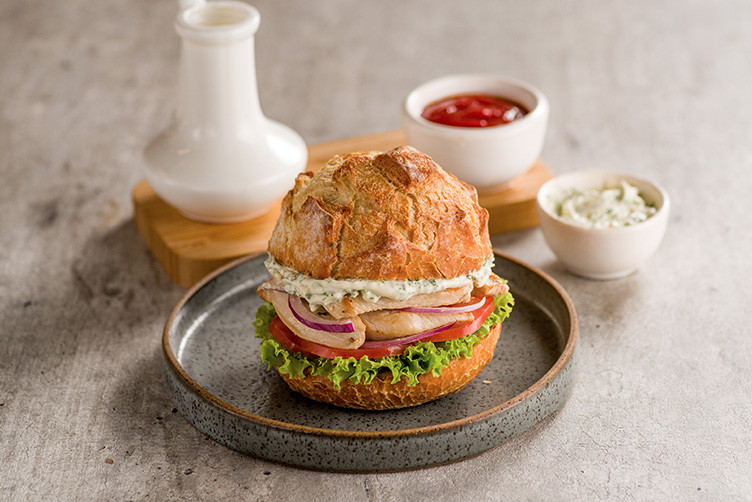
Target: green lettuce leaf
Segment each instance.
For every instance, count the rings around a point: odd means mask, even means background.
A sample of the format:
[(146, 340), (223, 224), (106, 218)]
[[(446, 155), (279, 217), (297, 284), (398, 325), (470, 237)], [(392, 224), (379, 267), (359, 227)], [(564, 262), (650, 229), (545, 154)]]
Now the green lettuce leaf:
[(320, 375), (332, 381), (338, 390), (342, 382), (349, 379), (353, 383), (369, 384), (381, 370), (387, 370), (391, 373), (393, 383), (406, 376), (409, 386), (417, 385), (419, 376), (430, 372), (438, 377), (451, 360), (461, 357), (472, 357), (473, 347), (488, 335), (492, 326), (505, 320), (511, 313), (514, 301), (510, 292), (495, 298), (495, 309), (480, 328), (475, 332), (460, 338), (443, 342), (420, 342), (407, 348), (404, 353), (398, 356), (375, 358), (363, 357), (359, 359), (338, 357), (332, 359), (320, 357), (307, 357), (289, 351), (274, 338), (269, 331), (269, 326), (276, 313), (274, 307), (267, 301), (259, 307), (253, 322), (256, 335), (261, 341), (260, 345), (261, 361), (267, 363), (269, 369), (276, 368), (281, 372), (294, 378), (308, 375)]

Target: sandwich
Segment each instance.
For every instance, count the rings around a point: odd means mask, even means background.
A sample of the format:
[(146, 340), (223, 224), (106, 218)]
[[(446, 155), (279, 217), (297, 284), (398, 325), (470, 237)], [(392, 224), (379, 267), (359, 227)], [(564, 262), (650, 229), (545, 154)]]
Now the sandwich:
[(488, 212), (478, 205), (476, 189), (441, 169), (430, 157), (407, 145), (385, 152), (358, 152), (335, 156), (318, 173), (302, 172), (282, 202), (281, 212), (269, 242), (266, 265), (271, 277), (256, 290), (264, 302), (256, 312), (255, 330), (260, 342), (261, 360), (277, 371), (291, 389), (313, 400), (349, 408), (379, 410), (418, 405), (458, 391), (471, 382), (493, 357), (503, 321), (510, 315), (514, 301), (506, 281), (493, 272), (493, 254), (488, 231)]

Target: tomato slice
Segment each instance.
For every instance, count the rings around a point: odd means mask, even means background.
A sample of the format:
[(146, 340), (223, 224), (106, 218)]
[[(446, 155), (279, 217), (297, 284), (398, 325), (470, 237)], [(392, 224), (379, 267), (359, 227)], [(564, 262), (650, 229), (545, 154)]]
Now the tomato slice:
[[(334, 358), (340, 356), (344, 358), (353, 357), (358, 359), (364, 356), (371, 358), (394, 356), (402, 354), (410, 344), (397, 345), (365, 349), (339, 349), (323, 345), (303, 339), (294, 334), (282, 321), (279, 317), (275, 316), (269, 327), (269, 331), (279, 343), (292, 352), (299, 353), (308, 357), (317, 357)], [(473, 312), (474, 320), (458, 324), (421, 340), (427, 342), (440, 342), (462, 337), (475, 332), (484, 323), (486, 319), (494, 310), (494, 297), (486, 297), (485, 303)]]
[(494, 298), (489, 296), (481, 307), (473, 311), (474, 320), (458, 324), (448, 329), (423, 339), (420, 341), (427, 342), (435, 342), (446, 341), (462, 337), (475, 332), (480, 328), (488, 317), (493, 311), (495, 307)]

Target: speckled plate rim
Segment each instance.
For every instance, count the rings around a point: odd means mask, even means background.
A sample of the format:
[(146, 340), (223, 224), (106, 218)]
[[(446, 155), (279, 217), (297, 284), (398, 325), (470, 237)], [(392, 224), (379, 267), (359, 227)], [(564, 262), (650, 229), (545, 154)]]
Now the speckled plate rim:
[(537, 381), (520, 394), (500, 404), (478, 413), (452, 421), (422, 427), (381, 431), (357, 431), (321, 428), (289, 423), (250, 413), (220, 399), (205, 389), (192, 378), (179, 362), (170, 342), (170, 333), (181, 311), (188, 301), (204, 286), (222, 274), (248, 261), (263, 255), (265, 253), (256, 253), (231, 262), (209, 274), (189, 289), (177, 303), (170, 314), (164, 327), (162, 340), (163, 352), (167, 363), (184, 384), (207, 402), (240, 418), (268, 426), (299, 433), (344, 438), (362, 439), (366, 438), (381, 439), (393, 437), (427, 435), (456, 428), (486, 419), (521, 402), (534, 395), (550, 384), (568, 363), (574, 354), (578, 333), (578, 322), (576, 312), (572, 301), (562, 286), (545, 272), (495, 249), (494, 254), (519, 266), (527, 269), (541, 278), (553, 288), (564, 303), (571, 321), (566, 334), (566, 343), (560, 355), (548, 371)]

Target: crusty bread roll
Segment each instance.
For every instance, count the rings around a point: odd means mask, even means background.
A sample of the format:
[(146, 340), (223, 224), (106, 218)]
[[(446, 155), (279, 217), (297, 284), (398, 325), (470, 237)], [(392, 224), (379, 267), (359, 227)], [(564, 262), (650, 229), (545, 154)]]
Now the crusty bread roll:
[(444, 171), (426, 155), (409, 146), (403, 146), (385, 153), (373, 152), (352, 153), (335, 157), (317, 174), (306, 172), (297, 177), (294, 188), (284, 198), (280, 215), (268, 246), (269, 254), (282, 264), (314, 278), (353, 278), (377, 280), (435, 279), (452, 278), (478, 270), (492, 254), (488, 230), (488, 212), (477, 204), (477, 194), (474, 188)]
[(335, 390), (331, 380), (320, 376), (308, 376), (300, 378), (292, 378), (288, 375), (280, 373), (291, 389), (311, 399), (341, 407), (374, 410), (394, 409), (417, 405), (451, 394), (460, 390), (476, 377), (492, 358), (500, 334), (501, 324), (496, 324), (482, 341), (474, 346), (471, 359), (462, 356), (451, 361), (443, 370), (440, 376), (435, 376), (431, 373), (420, 375), (418, 384), (409, 388), (406, 377), (393, 384), (391, 372), (383, 369), (370, 384), (354, 384), (348, 380), (341, 383), (339, 390)]

